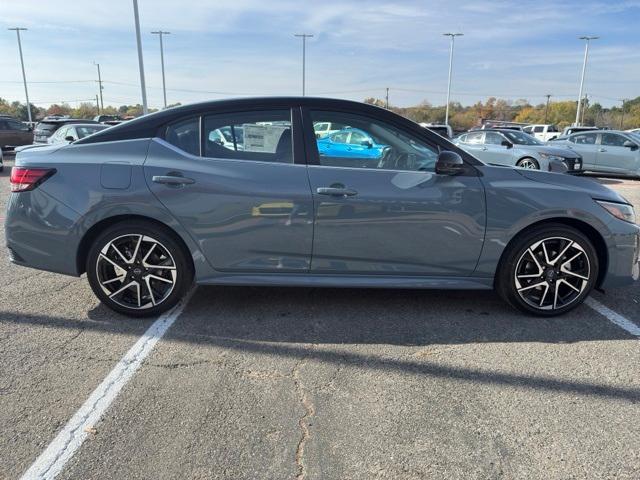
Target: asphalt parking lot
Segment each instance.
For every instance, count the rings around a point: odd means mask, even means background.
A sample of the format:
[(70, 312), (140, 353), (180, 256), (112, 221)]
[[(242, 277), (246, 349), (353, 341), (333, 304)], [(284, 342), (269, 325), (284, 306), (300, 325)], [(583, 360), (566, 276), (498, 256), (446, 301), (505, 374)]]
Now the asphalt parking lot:
[[(510, 309), (492, 292), (198, 287), (184, 309), (99, 420), (87, 430), (87, 439), (63, 467), (59, 479), (146, 479), (185, 478), (256, 479), (589, 478), (640, 479), (640, 339), (586, 304), (564, 317), (549, 319), (526, 317)], [(0, 478), (19, 478), (32, 465), (154, 320), (129, 320), (99, 305), (85, 280), (11, 266), (2, 241), (0, 263)], [(636, 327), (640, 327), (640, 283), (605, 295), (595, 293), (593, 299)], [(601, 179), (603, 183), (621, 192), (640, 210), (640, 181)], [(0, 174), (0, 226), (7, 206), (9, 168)]]

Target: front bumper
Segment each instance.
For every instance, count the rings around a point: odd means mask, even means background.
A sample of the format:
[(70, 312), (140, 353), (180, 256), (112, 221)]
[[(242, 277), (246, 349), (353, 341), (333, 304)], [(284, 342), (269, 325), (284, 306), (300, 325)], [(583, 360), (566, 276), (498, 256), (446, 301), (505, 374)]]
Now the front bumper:
[(640, 279), (640, 226), (619, 220), (615, 220), (615, 228), (612, 228), (612, 235), (610, 238), (614, 241), (609, 243), (608, 248), (608, 267), (600, 287), (604, 289), (628, 285)]

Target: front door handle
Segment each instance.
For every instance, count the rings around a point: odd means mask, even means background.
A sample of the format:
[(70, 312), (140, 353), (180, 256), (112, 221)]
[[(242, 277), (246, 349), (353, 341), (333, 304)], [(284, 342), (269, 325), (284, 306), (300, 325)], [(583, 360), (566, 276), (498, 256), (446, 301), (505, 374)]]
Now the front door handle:
[(317, 194), (324, 195), (340, 197), (345, 197), (354, 196), (358, 194), (358, 192), (352, 189), (345, 188), (327, 187), (320, 187), (316, 189)]
[(175, 186), (185, 185), (190, 184), (194, 184), (195, 180), (193, 179), (176, 175), (166, 175), (164, 176), (153, 176), (152, 181), (156, 183)]

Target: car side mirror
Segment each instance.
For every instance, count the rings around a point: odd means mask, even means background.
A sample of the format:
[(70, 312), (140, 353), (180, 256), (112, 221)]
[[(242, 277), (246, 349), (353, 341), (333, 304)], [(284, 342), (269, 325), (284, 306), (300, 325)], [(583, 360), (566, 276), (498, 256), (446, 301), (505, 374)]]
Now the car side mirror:
[(368, 148), (372, 148), (373, 146), (373, 145), (371, 141), (366, 140), (361, 142), (361, 145), (366, 147)]
[(65, 139), (65, 141), (72, 142), (76, 140), (73, 136), (66, 136)]
[(435, 170), (436, 174), (451, 175), (456, 175), (462, 173), (464, 170), (464, 162), (462, 158), (458, 153), (450, 151), (442, 151), (438, 156), (436, 163)]
[(632, 149), (630, 150), (634, 150), (638, 149), (638, 145), (635, 143), (629, 140), (626, 140), (623, 145), (623, 146)]
[(513, 147), (513, 143), (507, 140), (503, 140), (501, 143), (502, 146), (504, 146), (509, 149)]

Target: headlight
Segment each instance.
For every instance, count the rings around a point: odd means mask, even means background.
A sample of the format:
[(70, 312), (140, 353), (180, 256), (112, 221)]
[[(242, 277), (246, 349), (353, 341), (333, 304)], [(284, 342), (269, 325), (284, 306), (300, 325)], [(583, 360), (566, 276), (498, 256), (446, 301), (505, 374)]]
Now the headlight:
[(635, 214), (634, 210), (632, 206), (628, 204), (617, 203), (601, 201), (596, 201), (611, 214), (617, 218), (621, 220), (626, 221), (631, 223), (635, 223)]
[(564, 161), (564, 158), (560, 156), (542, 153), (540, 153), (540, 156), (544, 159), (549, 161), (553, 160), (560, 161)]

